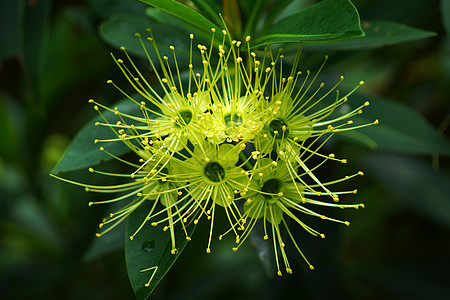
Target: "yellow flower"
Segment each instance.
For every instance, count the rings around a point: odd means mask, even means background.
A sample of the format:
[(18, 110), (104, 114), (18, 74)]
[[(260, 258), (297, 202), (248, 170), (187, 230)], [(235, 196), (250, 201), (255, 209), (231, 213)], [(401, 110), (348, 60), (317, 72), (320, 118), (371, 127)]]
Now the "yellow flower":
[[(138, 101), (110, 80), (106, 81), (114, 86), (140, 110), (140, 114), (132, 115), (90, 100), (104, 120), (94, 125), (109, 127), (117, 137), (110, 139), (97, 139), (94, 143), (124, 143), (138, 159), (130, 161), (107, 152), (110, 156), (133, 169), (129, 174), (110, 173), (90, 168), (90, 172), (126, 178), (128, 182), (116, 185), (96, 186), (58, 178), (67, 182), (83, 186), (88, 191), (103, 193), (123, 193), (108, 200), (92, 202), (88, 205), (128, 201), (122, 208), (101, 222), (99, 237), (115, 227), (146, 201), (153, 201), (151, 208), (131, 239), (148, 225), (164, 225), (163, 230), (169, 230), (172, 243), (172, 254), (177, 253), (175, 231), (179, 223), (188, 241), (192, 238), (186, 232), (186, 224), (192, 222), (196, 224), (204, 215), (210, 222), (209, 238), (206, 250), (210, 254), (216, 210), (224, 208), (230, 228), (227, 232), (234, 232), (236, 239), (236, 251), (247, 238), (258, 220), (263, 219), (266, 240), (270, 236), (266, 224), (270, 224), (278, 271), (281, 276), (279, 252), (288, 274), (292, 272), (285, 250), (283, 227), (298, 251), (313, 269), (301, 251), (285, 221), (286, 216), (315, 236), (325, 236), (304, 223), (296, 212), (346, 224), (347, 222), (333, 219), (313, 211), (310, 205), (359, 208), (362, 204), (344, 205), (314, 199), (322, 194), (337, 203), (340, 194), (348, 194), (356, 191), (331, 191), (327, 186), (354, 177), (360, 173), (324, 183), (315, 175), (315, 170), (329, 160), (346, 163), (346, 159), (337, 159), (334, 154), (325, 155), (319, 152), (324, 144), (337, 132), (356, 129), (379, 122), (354, 126), (350, 118), (361, 113), (366, 103), (343, 115), (334, 116), (337, 107), (347, 102), (348, 98), (362, 83), (343, 97), (337, 92), (332, 104), (324, 105), (322, 101), (336, 90), (343, 77), (328, 91), (322, 92), (323, 82), (314, 90), (313, 85), (323, 65), (314, 76), (297, 71), (300, 50), (296, 56), (288, 78), (283, 78), (283, 55), (274, 56), (267, 50), (261, 62), (251, 49), (249, 36), (244, 42), (233, 40), (225, 29), (218, 34), (213, 28), (210, 47), (202, 45), (193, 46), (194, 34), (190, 35), (190, 61), (185, 74), (180, 71), (173, 46), (168, 47), (173, 53), (173, 59), (161, 55), (150, 29), (147, 40), (154, 48), (157, 57), (150, 57), (141, 34), (136, 34), (148, 56), (149, 65), (163, 92), (159, 95), (151, 83), (136, 66), (124, 47), (121, 47), (126, 61), (111, 55), (132, 88), (144, 101)], [(101, 109), (114, 113), (115, 120), (105, 118)], [(198, 51), (201, 59), (200, 63), (193, 61), (193, 53)], [(323, 158), (318, 164), (311, 164), (311, 157)]]
[[(297, 174), (293, 174), (291, 168), (287, 166), (288, 162), (281, 160), (275, 161), (268, 158), (263, 158), (258, 160), (255, 166), (251, 182), (247, 188), (247, 192), (245, 196), (244, 213), (241, 220), (236, 223), (235, 227), (241, 226), (241, 224), (247, 224), (242, 234), (238, 245), (232, 249), (236, 252), (249, 235), (258, 219), (263, 219), (264, 229), (264, 240), (269, 239), (269, 236), (266, 222), (270, 223), (272, 239), (274, 244), (274, 253), (279, 276), (282, 275), (279, 259), (279, 251), (280, 251), (285, 267), (287, 274), (292, 272), (285, 250), (285, 243), (281, 233), (280, 224), (284, 227), (290, 239), (300, 254), (313, 270), (313, 267), (306, 258), (295, 241), (291, 232), (285, 220), (285, 216), (289, 217), (309, 233), (315, 236), (325, 237), (324, 233), (320, 233), (307, 225), (293, 213), (296, 211), (324, 219), (349, 225), (349, 221), (340, 221), (315, 212), (308, 207), (312, 205), (345, 208), (354, 208), (365, 207), (361, 204), (349, 205), (344, 205), (319, 201), (315, 200), (310, 196), (318, 196), (318, 192), (313, 189), (319, 185), (304, 185), (296, 181)], [(327, 185), (336, 183), (358, 175), (362, 175), (362, 173), (358, 173), (338, 180), (321, 184)], [(344, 194), (356, 193), (356, 191), (346, 191), (337, 193)]]

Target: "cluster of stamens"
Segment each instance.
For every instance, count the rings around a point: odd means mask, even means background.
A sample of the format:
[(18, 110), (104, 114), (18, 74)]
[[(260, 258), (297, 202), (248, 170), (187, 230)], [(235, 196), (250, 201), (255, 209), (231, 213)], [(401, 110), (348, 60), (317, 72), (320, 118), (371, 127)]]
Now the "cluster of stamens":
[[(323, 234), (305, 224), (296, 212), (322, 219), (349, 225), (348, 221), (337, 220), (313, 211), (310, 207), (321, 206), (358, 209), (362, 204), (338, 204), (340, 195), (356, 193), (356, 190), (338, 192), (330, 190), (329, 186), (364, 174), (360, 172), (323, 183), (316, 175), (316, 170), (328, 161), (347, 163), (346, 159), (338, 158), (333, 154), (323, 154), (319, 152), (327, 141), (336, 133), (373, 125), (379, 122), (354, 126), (351, 118), (361, 113), (368, 102), (343, 115), (335, 116), (336, 108), (347, 102), (349, 97), (363, 82), (344, 96), (340, 96), (337, 88), (343, 77), (326, 92), (322, 92), (324, 82), (314, 89), (314, 84), (323, 65), (316, 74), (298, 71), (300, 51), (296, 55), (291, 71), (287, 78), (283, 76), (283, 56), (280, 51), (276, 56), (267, 48), (259, 61), (258, 55), (250, 49), (250, 36), (244, 42), (232, 40), (225, 29), (220, 33), (214, 30), (209, 47), (203, 45), (193, 46), (194, 35), (190, 34), (190, 59), (187, 71), (181, 72), (175, 54), (175, 47), (169, 46), (173, 59), (161, 54), (149, 29), (147, 41), (153, 46), (157, 57), (150, 57), (141, 34), (136, 34), (148, 56), (151, 71), (159, 82), (163, 95), (157, 93), (150, 81), (140, 72), (124, 47), (120, 47), (127, 62), (111, 55), (133, 89), (144, 101), (137, 101), (135, 96), (128, 94), (111, 80), (106, 81), (114, 86), (139, 109), (140, 115), (130, 115), (117, 108), (110, 108), (92, 100), (88, 100), (105, 120), (94, 125), (109, 127), (117, 136), (112, 139), (96, 139), (94, 143), (124, 143), (137, 157), (136, 161), (128, 161), (99, 148), (133, 169), (129, 174), (109, 173), (90, 168), (90, 172), (113, 176), (129, 177), (128, 182), (109, 186), (96, 186), (63, 180), (83, 186), (90, 192), (121, 193), (117, 198), (88, 203), (92, 205), (128, 201), (124, 207), (105, 218), (100, 225), (99, 237), (111, 230), (147, 201), (153, 201), (150, 211), (130, 239), (134, 237), (147, 226), (162, 226), (163, 231), (169, 231), (172, 239), (172, 254), (178, 253), (174, 230), (183, 230), (187, 241), (191, 239), (186, 230), (187, 225), (206, 217), (211, 226), (206, 251), (210, 254), (216, 210), (223, 208), (230, 227), (219, 239), (232, 231), (235, 236), (235, 252), (249, 236), (256, 223), (261, 219), (264, 226), (264, 239), (272, 238), (278, 274), (282, 276), (281, 259), (288, 274), (293, 272), (286, 255), (283, 228), (302, 257), (313, 268), (299, 248), (284, 218), (289, 217), (312, 235), (324, 238)], [(112, 113), (117, 119), (113, 121), (105, 117), (99, 108)], [(195, 53), (201, 62), (194, 66)], [(319, 158), (320, 162), (312, 164), (312, 158)], [(331, 97), (331, 103), (325, 103)]]

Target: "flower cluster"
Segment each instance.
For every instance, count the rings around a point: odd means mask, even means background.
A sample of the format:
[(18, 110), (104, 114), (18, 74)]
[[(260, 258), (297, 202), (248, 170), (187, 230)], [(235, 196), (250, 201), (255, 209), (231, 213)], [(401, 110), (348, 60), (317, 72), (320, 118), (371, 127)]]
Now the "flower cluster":
[[(337, 88), (344, 78), (339, 78), (332, 87), (324, 91), (324, 83), (316, 84), (317, 77), (323, 66), (315, 73), (298, 71), (300, 48), (295, 57), (290, 72), (284, 76), (282, 51), (274, 55), (269, 48), (259, 55), (252, 51), (249, 36), (243, 42), (232, 39), (226, 30), (219, 32), (212, 28), (212, 39), (208, 46), (200, 44), (194, 47), (194, 34), (190, 35), (190, 61), (186, 72), (180, 71), (174, 47), (170, 46), (173, 58), (161, 55), (150, 29), (146, 39), (136, 34), (147, 54), (146, 43), (150, 42), (156, 54), (155, 58), (148, 55), (149, 66), (163, 91), (161, 95), (137, 67), (123, 46), (124, 59), (113, 58), (131, 86), (144, 100), (139, 102), (109, 79), (108, 83), (113, 85), (140, 109), (140, 115), (129, 115), (116, 108), (111, 109), (93, 100), (88, 100), (103, 117), (101, 109), (113, 112), (117, 119), (100, 121), (95, 125), (109, 127), (117, 136), (113, 139), (97, 139), (95, 143), (124, 142), (137, 157), (136, 162), (110, 155), (133, 168), (129, 174), (112, 174), (90, 168), (90, 172), (130, 178), (126, 183), (109, 186), (95, 186), (78, 183), (91, 192), (122, 193), (119, 197), (92, 203), (88, 205), (128, 201), (123, 208), (111, 214), (100, 224), (101, 236), (116, 226), (146, 201), (152, 201), (151, 209), (131, 239), (147, 226), (161, 226), (170, 232), (172, 243), (172, 255), (177, 252), (174, 230), (184, 230), (186, 239), (190, 240), (185, 227), (192, 222), (197, 224), (201, 218), (209, 219), (210, 227), (206, 251), (210, 254), (216, 210), (224, 210), (230, 229), (221, 235), (234, 234), (236, 245), (233, 250), (237, 250), (249, 236), (257, 221), (264, 224), (264, 239), (272, 239), (278, 275), (282, 275), (282, 270), (292, 273), (285, 249), (285, 240), (289, 239), (308, 264), (313, 269), (296, 242), (286, 221), (287, 217), (311, 234), (322, 238), (326, 237), (302, 221), (302, 214), (349, 225), (347, 221), (336, 220), (313, 210), (315, 206), (346, 208), (360, 208), (363, 204), (339, 204), (339, 195), (352, 194), (357, 190), (334, 192), (329, 186), (364, 173), (360, 172), (323, 183), (316, 175), (316, 170), (328, 161), (347, 163), (346, 159), (337, 158), (334, 154), (322, 154), (319, 150), (336, 133), (371, 125), (379, 122), (354, 126), (351, 118), (361, 113), (367, 103), (336, 117), (336, 109), (346, 103), (348, 98), (363, 82), (345, 95), (340, 95)], [(195, 56), (200, 57), (198, 65), (194, 65)]]

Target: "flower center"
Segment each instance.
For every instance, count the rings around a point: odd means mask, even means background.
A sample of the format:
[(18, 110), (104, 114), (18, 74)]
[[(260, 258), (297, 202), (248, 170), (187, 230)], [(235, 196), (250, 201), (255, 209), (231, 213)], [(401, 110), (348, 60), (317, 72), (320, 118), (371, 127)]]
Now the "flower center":
[[(287, 137), (289, 133), (288, 127), (285, 121), (284, 121), (280, 119), (276, 118), (269, 123), (269, 128), (268, 128), (270, 135), (276, 139), (282, 139), (283, 135), (285, 137)], [(283, 129), (284, 127), (284, 131)]]
[(213, 182), (218, 182), (222, 181), (225, 177), (225, 170), (222, 166), (222, 165), (217, 162), (208, 162), (204, 167), (204, 174), (207, 178)]
[(241, 113), (234, 113), (228, 112), (226, 113), (225, 113), (223, 118), (224, 122), (228, 128), (241, 125), (242, 123)]
[(267, 195), (270, 194), (277, 194), (280, 192), (282, 185), (282, 181), (276, 178), (272, 178), (264, 182), (263, 186), (261, 187), (261, 191), (265, 193), (265, 194), (262, 195), (266, 198), (270, 198), (274, 195)]
[(182, 109), (178, 110), (177, 115), (178, 119), (177, 117), (175, 124), (177, 127), (184, 127), (188, 125), (192, 120), (193, 114), (191, 110), (187, 108)]

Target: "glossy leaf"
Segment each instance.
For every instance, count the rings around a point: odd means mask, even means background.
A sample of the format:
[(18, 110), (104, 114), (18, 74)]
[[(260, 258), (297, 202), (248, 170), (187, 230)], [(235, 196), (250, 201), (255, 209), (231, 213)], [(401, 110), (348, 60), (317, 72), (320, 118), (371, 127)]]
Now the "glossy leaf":
[(433, 171), (430, 163), (425, 162), (407, 157), (390, 154), (373, 154), (365, 156), (365, 163), (370, 169), (370, 173), (376, 175), (380, 181), (384, 183), (391, 190), (393, 194), (401, 197), (406, 204), (419, 213), (429, 217), (430, 219), (439, 221), (448, 226), (450, 226), (450, 188), (450, 176), (448, 173)]
[[(96, 237), (91, 244), (83, 256), (83, 261), (87, 262), (92, 261), (108, 254), (118, 251), (124, 247), (124, 241), (125, 223), (123, 222), (115, 228), (106, 234), (98, 238)], [(114, 209), (110, 210), (114, 212)]]
[(358, 12), (351, 2), (347, 0), (325, 0), (300, 11), (283, 19), (271, 27), (266, 34), (256, 40), (257, 46), (267, 44), (290, 42), (323, 42), (340, 39), (363, 36), (364, 32), (362, 31)]
[(336, 41), (321, 45), (310, 46), (315, 48), (338, 49), (354, 49), (373, 48), (387, 46), (430, 37), (436, 36), (435, 32), (419, 29), (395, 22), (389, 21), (375, 20), (377, 21), (364, 21), (362, 24), (365, 32), (365, 36), (343, 41)]
[(163, 55), (172, 56), (169, 46), (174, 45), (177, 49), (177, 58), (188, 61), (189, 55), (189, 46), (190, 40), (188, 35), (167, 27), (156, 24), (152, 24), (148, 18), (122, 14), (118, 14), (113, 16), (109, 19), (101, 23), (99, 27), (100, 36), (108, 43), (113, 46), (118, 48), (122, 46), (126, 47), (127, 51), (146, 59), (147, 57), (140, 41), (134, 34), (139, 32), (143, 37), (145, 45), (151, 57), (156, 57), (154, 53), (153, 46), (145, 39), (148, 35), (145, 30), (150, 27), (159, 49)]
[[(115, 134), (110, 128), (102, 126), (95, 126), (95, 122), (104, 121), (100, 116), (96, 117), (81, 129), (69, 145), (64, 155), (52, 171), (53, 174), (57, 174), (63, 172), (67, 172), (77, 170), (95, 165), (102, 161), (112, 159), (106, 152), (107, 151), (112, 154), (117, 156), (130, 151), (130, 150), (125, 144), (120, 141), (118, 142), (101, 143), (94, 144), (95, 139), (101, 139), (116, 138)], [(124, 100), (117, 105), (119, 111), (135, 115), (141, 115), (142, 113), (139, 106), (129, 100)], [(105, 118), (111, 122), (116, 120), (111, 112), (102, 112)], [(104, 147), (105, 151), (100, 151), (99, 148)]]
[[(148, 7), (146, 10), (146, 15), (152, 20), (152, 24), (156, 22), (158, 25), (162, 25), (163, 28), (167, 28), (171, 29), (179, 35), (184, 37), (185, 42), (188, 44), (190, 42), (186, 38), (190, 33), (194, 33), (197, 38), (199, 36), (195, 33), (199, 30), (194, 26), (182, 20), (177, 17), (159, 9), (154, 7)], [(169, 37), (171, 36), (162, 36), (167, 40), (166, 43), (171, 43)], [(155, 38), (159, 37), (158, 32), (155, 32)], [(210, 35), (208, 32), (207, 35), (208, 40), (210, 39)]]
[(212, 27), (217, 29), (222, 27), (213, 23), (205, 17), (194, 10), (183, 4), (173, 0), (140, 0), (143, 2), (158, 8), (179, 18), (194, 26), (204, 33), (209, 33)]
[[(176, 247), (178, 251), (175, 255), (171, 254), (171, 239), (169, 230), (163, 231), (162, 225), (154, 227), (147, 223), (131, 241), (128, 236), (132, 236), (145, 220), (153, 202), (148, 201), (140, 205), (128, 218), (126, 229), (125, 254), (128, 275), (135, 294), (138, 299), (146, 299), (169, 270), (180, 255), (188, 242), (184, 232), (180, 226), (175, 226), (175, 233)], [(196, 226), (192, 223), (185, 227), (189, 236), (192, 236)]]
[(222, 10), (222, 7), (214, 1), (206, 0), (192, 0), (192, 2), (196, 4), (196, 5), (203, 13), (208, 14), (210, 19), (215, 21), (214, 22), (217, 24), (221, 24), (221, 20), (219, 14)]
[[(368, 97), (370, 104), (361, 116), (361, 119), (355, 117), (355, 123), (363, 124), (373, 122), (376, 118), (381, 122), (377, 125), (357, 130), (358, 132), (367, 136), (372, 141), (371, 144), (375, 143), (378, 150), (406, 154), (421, 154), (428, 155), (436, 153), (443, 155), (450, 155), (450, 142), (431, 125), (425, 119), (425, 118), (412, 109), (405, 105), (400, 103), (381, 98)], [(351, 97), (353, 103), (358, 103), (358, 96)]]

